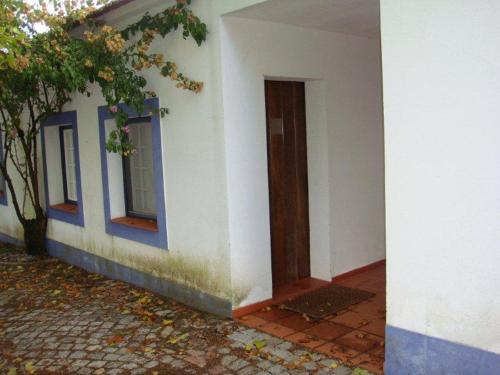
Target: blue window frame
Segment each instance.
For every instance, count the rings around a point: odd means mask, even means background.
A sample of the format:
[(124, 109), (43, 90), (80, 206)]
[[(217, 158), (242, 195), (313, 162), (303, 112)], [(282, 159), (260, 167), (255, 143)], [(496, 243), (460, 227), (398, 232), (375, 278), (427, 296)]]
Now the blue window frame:
[[(7, 194), (7, 187), (5, 179), (3, 177), (0, 171), (0, 204), (4, 205), (8, 205)], [(4, 161), (2, 160), (4, 156), (2, 132), (0, 130), (0, 161)]]
[[(69, 111), (51, 116), (42, 122), (41, 133), (45, 192), (47, 212), (47, 218), (68, 222), (75, 225), (84, 226), (83, 200), (82, 197), (77, 124), (77, 111)], [(57, 158), (59, 162), (48, 161), (49, 148), (58, 154)], [(72, 130), (70, 136), (66, 137), (66, 142), (72, 142), (72, 144), (64, 144), (64, 131)], [(49, 179), (49, 174), (57, 169), (57, 175), (61, 177), (57, 179)], [(69, 179), (71, 179), (71, 194), (72, 199), (68, 199), (68, 192), (67, 188)], [(59, 206), (62, 204), (73, 206), (73, 210), (64, 210)], [(61, 197), (51, 198), (52, 192), (57, 191), (61, 191)], [(68, 176), (68, 159), (71, 159), (71, 177)], [(47, 137), (49, 133), (55, 135), (50, 139), (51, 145), (47, 145)], [(53, 184), (59, 184), (62, 186), (56, 186)], [(59, 144), (52, 144), (52, 142), (56, 142)], [(68, 155), (69, 151), (73, 155)]]
[[(159, 101), (156, 97), (145, 101), (145, 113), (137, 113), (123, 103), (119, 107), (127, 112), (132, 123), (135, 118), (149, 117), (151, 122), (153, 171), (154, 177), (154, 197), (156, 208), (156, 216), (157, 230), (153, 231), (116, 222), (113, 214), (111, 198), (115, 204), (120, 205), (119, 210), (123, 214), (120, 216), (126, 216), (126, 196), (124, 182), (123, 160), (119, 157), (119, 163), (115, 163), (110, 166), (108, 160), (108, 153), (106, 149), (107, 131), (107, 120), (113, 121), (113, 115), (107, 106), (98, 107), (99, 132), (103, 190), (103, 199), (106, 233), (119, 237), (164, 249), (168, 247), (167, 234), (167, 221), (165, 209), (165, 202), (162, 157), (162, 149), (160, 119), (156, 112), (159, 108)], [(115, 193), (110, 194), (110, 185), (119, 186), (121, 190), (119, 202), (115, 199)], [(121, 178), (117, 178), (109, 175), (116, 172), (116, 168), (120, 168)]]

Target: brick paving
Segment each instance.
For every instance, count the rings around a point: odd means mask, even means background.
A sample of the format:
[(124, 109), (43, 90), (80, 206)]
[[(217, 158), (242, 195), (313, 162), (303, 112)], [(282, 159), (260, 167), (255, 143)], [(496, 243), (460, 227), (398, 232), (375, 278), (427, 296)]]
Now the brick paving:
[(50, 258), (33, 258), (0, 244), (0, 374), (22, 374), (213, 374), (263, 375), (280, 374), (314, 374), (359, 375), (370, 374), (365, 370), (350, 368), (326, 354), (313, 351), (299, 343), (290, 341), (248, 327), (237, 322), (200, 312), (119, 281), (111, 280), (92, 274)]
[(341, 360), (352, 366), (360, 366), (376, 374), (383, 374), (385, 335), (385, 265), (381, 265), (373, 269), (347, 277), (337, 283), (341, 285), (361, 289), (375, 293), (374, 297), (318, 321), (310, 321), (299, 314), (281, 309), (276, 305), (245, 316), (238, 320), (248, 326), (283, 338), (289, 341), (303, 345), (313, 350)]

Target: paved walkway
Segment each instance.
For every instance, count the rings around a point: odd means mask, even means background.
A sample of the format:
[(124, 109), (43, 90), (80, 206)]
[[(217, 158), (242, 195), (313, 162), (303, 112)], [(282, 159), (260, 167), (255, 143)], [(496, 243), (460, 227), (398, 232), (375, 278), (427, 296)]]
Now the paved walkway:
[(289, 341), (295, 342), (319, 352), (339, 359), (353, 366), (360, 366), (378, 375), (383, 373), (385, 342), (385, 265), (380, 265), (375, 268), (347, 277), (335, 283), (345, 286), (362, 289), (375, 293), (375, 296), (367, 300), (349, 307), (318, 321), (309, 321), (299, 314), (280, 309), (276, 306), (240, 318), (240, 322), (252, 328), (281, 337)]
[(237, 374), (241, 375), (260, 374), (313, 374), (360, 375), (369, 374), (365, 370), (349, 368), (323, 354), (316, 353), (299, 345), (244, 326), (236, 322), (200, 312), (119, 281), (110, 280), (70, 266), (54, 259), (34, 259), (0, 244), (0, 373), (10, 374), (144, 374)]

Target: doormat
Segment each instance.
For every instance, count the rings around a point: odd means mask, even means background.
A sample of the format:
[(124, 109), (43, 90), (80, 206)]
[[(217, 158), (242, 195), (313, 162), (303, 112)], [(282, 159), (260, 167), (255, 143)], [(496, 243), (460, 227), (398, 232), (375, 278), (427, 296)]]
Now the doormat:
[(357, 289), (336, 285), (330, 285), (292, 299), (284, 303), (284, 307), (289, 310), (303, 314), (315, 319), (320, 319), (353, 305), (375, 296), (374, 293)]

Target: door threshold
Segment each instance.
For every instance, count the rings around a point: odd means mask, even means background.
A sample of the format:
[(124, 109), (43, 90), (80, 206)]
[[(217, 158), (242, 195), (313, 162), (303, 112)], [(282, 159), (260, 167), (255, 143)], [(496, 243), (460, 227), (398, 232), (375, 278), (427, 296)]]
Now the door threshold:
[(288, 300), (307, 293), (311, 292), (320, 288), (331, 284), (331, 282), (326, 281), (314, 278), (308, 277), (289, 284), (284, 285), (279, 287), (273, 288), (273, 298), (235, 309), (232, 314), (233, 318), (238, 318), (242, 316), (250, 314), (254, 312), (259, 311), (269, 306), (280, 304)]
[(314, 278), (308, 277), (294, 282), (273, 288), (273, 300), (277, 300), (277, 303), (285, 301), (296, 297), (300, 295), (308, 293), (330, 284), (330, 282)]

